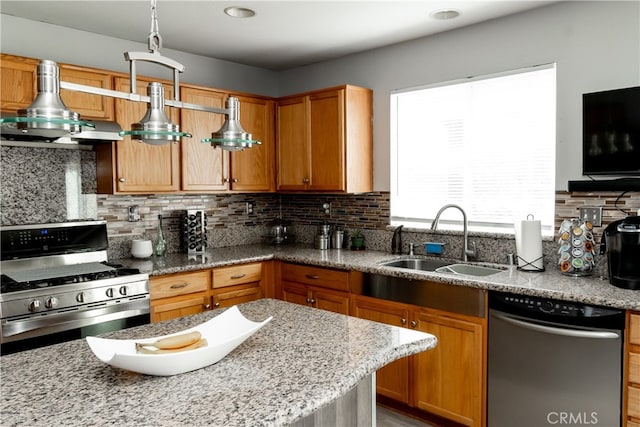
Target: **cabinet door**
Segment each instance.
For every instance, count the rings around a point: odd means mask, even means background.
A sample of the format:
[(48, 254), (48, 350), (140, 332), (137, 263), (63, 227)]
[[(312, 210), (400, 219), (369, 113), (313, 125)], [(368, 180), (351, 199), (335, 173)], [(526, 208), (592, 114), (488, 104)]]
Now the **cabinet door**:
[(313, 307), (342, 314), (349, 315), (349, 294), (345, 292), (340, 292), (318, 289), (313, 289), (312, 291), (311, 298)]
[(229, 307), (234, 305), (261, 299), (263, 295), (260, 285), (252, 284), (250, 285), (240, 285), (227, 288), (218, 291), (212, 295), (213, 306), (214, 308)]
[(310, 141), (311, 175), (310, 190), (325, 191), (330, 190), (341, 191), (345, 190), (345, 175), (346, 165), (344, 127), (344, 90), (334, 90), (328, 92), (311, 95), (309, 99), (310, 118), (309, 123)]
[(278, 101), (276, 131), (278, 172), (277, 173), (277, 190), (304, 190), (310, 182), (309, 169), (309, 161), (307, 122), (307, 97), (301, 97)]
[[(110, 97), (72, 91), (61, 89), (60, 95), (62, 100), (68, 108), (80, 114), (81, 119), (92, 119), (113, 121), (115, 118), (114, 103), (114, 99)], [(66, 64), (60, 64), (60, 79), (63, 81), (106, 89), (113, 89), (113, 77), (109, 72), (98, 70), (84, 68)]]
[(209, 297), (202, 293), (176, 297), (152, 300), (151, 305), (151, 322), (153, 323), (182, 317), (200, 313), (210, 308)]
[(482, 424), (484, 386), (483, 327), (482, 320), (464, 316), (451, 317), (435, 310), (417, 310), (414, 315), (417, 325), (415, 329), (435, 335), (439, 344), (433, 349), (414, 355), (414, 378), (415, 406), (467, 426), (478, 426)]
[[(229, 168), (228, 153), (222, 150), (201, 142), (202, 138), (210, 138), (212, 133), (220, 128), (224, 120), (225, 115), (185, 109), (181, 109), (181, 129), (192, 134), (193, 138), (184, 138), (181, 143), (182, 189), (188, 191), (224, 191), (228, 189)], [(223, 108), (226, 94), (210, 90), (187, 87), (181, 87), (181, 99), (185, 102), (211, 107)]]
[[(132, 192), (143, 193), (172, 192), (178, 190), (180, 181), (179, 168), (179, 144), (152, 145), (132, 140), (127, 136), (121, 141), (116, 142), (116, 187), (118, 192), (128, 193)], [(139, 121), (145, 115), (148, 103), (127, 101), (117, 98), (115, 103), (116, 115), (116, 120), (124, 130), (131, 130), (131, 124)], [(115, 90), (129, 92), (130, 88), (129, 78), (115, 78)], [(138, 78), (137, 93), (146, 95), (149, 80)], [(174, 108), (165, 107), (165, 112), (174, 123), (179, 123), (179, 116)], [(173, 98), (173, 86), (165, 84), (165, 98)]]
[(283, 301), (289, 302), (301, 305), (309, 306), (311, 302), (309, 302), (311, 295), (306, 286), (289, 282), (283, 282), (282, 285)]
[[(351, 306), (351, 315), (360, 318), (395, 326), (404, 327), (407, 323), (409, 316), (409, 309), (404, 305), (365, 297), (353, 296)], [(392, 362), (378, 370), (376, 374), (376, 389), (377, 393), (407, 404), (409, 403), (409, 356)]]
[(35, 98), (37, 91), (37, 70), (38, 60), (29, 58), (17, 57), (12, 55), (2, 54), (0, 57), (0, 110), (7, 113), (15, 114), (19, 109), (23, 109), (29, 106)]
[(252, 134), (253, 138), (258, 140), (262, 143), (243, 150), (230, 153), (231, 173), (231, 189), (235, 191), (249, 191), (253, 192), (274, 190), (275, 153), (274, 132), (274, 101), (244, 96), (238, 96), (240, 104), (240, 122), (245, 130)]

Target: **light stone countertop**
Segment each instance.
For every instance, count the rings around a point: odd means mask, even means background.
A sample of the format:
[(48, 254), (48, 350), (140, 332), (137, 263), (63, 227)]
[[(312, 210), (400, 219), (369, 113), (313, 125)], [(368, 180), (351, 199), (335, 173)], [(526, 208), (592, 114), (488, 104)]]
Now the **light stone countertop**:
[[(133, 426), (282, 426), (297, 421), (345, 394), (361, 380), (389, 362), (436, 347), (437, 341), (433, 335), (271, 299), (264, 299), (239, 305), (240, 311), (249, 319), (259, 322), (272, 315), (274, 319), (219, 362), (199, 370), (169, 377), (146, 376), (114, 368), (98, 360), (83, 339), (0, 357), (2, 381), (0, 388), (2, 399), (0, 422), (3, 427), (42, 425), (71, 426), (100, 426), (104, 425)], [(173, 333), (198, 325), (221, 313), (224, 308), (200, 314), (103, 335), (110, 338), (133, 339)]]
[[(208, 250), (205, 255), (190, 257), (185, 254), (170, 254), (163, 258), (152, 257), (148, 260), (123, 259), (114, 261), (139, 269), (152, 275), (157, 275), (274, 259), (292, 262), (340, 269), (383, 274), (414, 279), (422, 279), (451, 284), (518, 294), (551, 298), (626, 309), (640, 310), (640, 291), (621, 289), (610, 284), (607, 280), (592, 276), (578, 277), (564, 275), (556, 268), (549, 268), (544, 272), (527, 272), (503, 265), (504, 271), (491, 276), (474, 277), (432, 272), (420, 272), (388, 267), (380, 267), (379, 263), (403, 257), (379, 251), (354, 251), (343, 249), (318, 250), (306, 245), (285, 245), (281, 246), (259, 245), (247, 245)], [(455, 264), (459, 260), (448, 260)]]

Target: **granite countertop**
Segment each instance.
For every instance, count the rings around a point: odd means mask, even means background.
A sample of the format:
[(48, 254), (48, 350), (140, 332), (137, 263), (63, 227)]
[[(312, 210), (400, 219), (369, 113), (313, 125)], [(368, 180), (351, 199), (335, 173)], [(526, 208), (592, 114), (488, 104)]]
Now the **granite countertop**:
[[(2, 356), (2, 405), (0, 422), (4, 426), (43, 425), (86, 426), (90, 425), (219, 426), (277, 426), (290, 424), (312, 413), (343, 395), (364, 378), (391, 361), (435, 347), (438, 340), (432, 335), (271, 299), (263, 299), (239, 305), (240, 312), (251, 320), (260, 321), (272, 315), (271, 321), (221, 361), (199, 370), (169, 377), (146, 376), (114, 368), (99, 361), (92, 353), (85, 340), (77, 340), (14, 354)], [(204, 322), (224, 311), (219, 309), (192, 316), (115, 332), (103, 336), (124, 339), (142, 338), (177, 332)]]
[[(114, 261), (139, 269), (152, 275), (157, 275), (274, 259), (333, 268), (383, 274), (414, 279), (423, 279), (446, 283), (483, 289), (587, 303), (625, 309), (640, 310), (640, 291), (621, 289), (610, 284), (608, 280), (593, 276), (575, 277), (563, 275), (557, 268), (549, 268), (544, 272), (526, 272), (505, 265), (499, 266), (505, 270), (492, 276), (472, 277), (443, 273), (410, 271), (389, 267), (381, 267), (379, 263), (402, 257), (379, 251), (318, 250), (306, 245), (285, 245), (281, 246), (259, 245), (246, 245), (208, 250), (205, 255), (191, 256), (184, 254), (170, 254), (163, 258), (152, 257), (148, 260), (123, 259)], [(450, 260), (453, 264), (459, 260)]]

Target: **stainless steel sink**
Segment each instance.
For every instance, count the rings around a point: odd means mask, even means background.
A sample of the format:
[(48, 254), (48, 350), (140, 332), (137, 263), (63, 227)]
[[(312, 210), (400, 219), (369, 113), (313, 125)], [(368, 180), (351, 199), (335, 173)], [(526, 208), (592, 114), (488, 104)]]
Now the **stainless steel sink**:
[(438, 268), (434, 271), (441, 273), (448, 273), (461, 275), (474, 276), (479, 277), (492, 275), (501, 272), (502, 270), (494, 268), (467, 264), (452, 264), (450, 265), (446, 265)]
[(450, 263), (445, 262), (436, 260), (422, 259), (418, 258), (410, 258), (406, 259), (402, 259), (381, 263), (380, 266), (392, 267), (399, 268), (415, 270), (426, 271), (436, 271), (436, 269), (449, 265)]
[(501, 272), (501, 269), (468, 264), (454, 263), (438, 260), (415, 258), (405, 258), (384, 262), (379, 264), (379, 266), (400, 268), (404, 269), (431, 272), (446, 273), (458, 275), (474, 276), (478, 277), (487, 276)]

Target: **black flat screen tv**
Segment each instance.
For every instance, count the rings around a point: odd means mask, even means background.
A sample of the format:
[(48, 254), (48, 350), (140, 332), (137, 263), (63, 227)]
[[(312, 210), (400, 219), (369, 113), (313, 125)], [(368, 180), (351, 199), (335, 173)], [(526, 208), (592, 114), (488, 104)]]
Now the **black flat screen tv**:
[(583, 175), (636, 176), (640, 176), (640, 86), (599, 92), (583, 94)]

